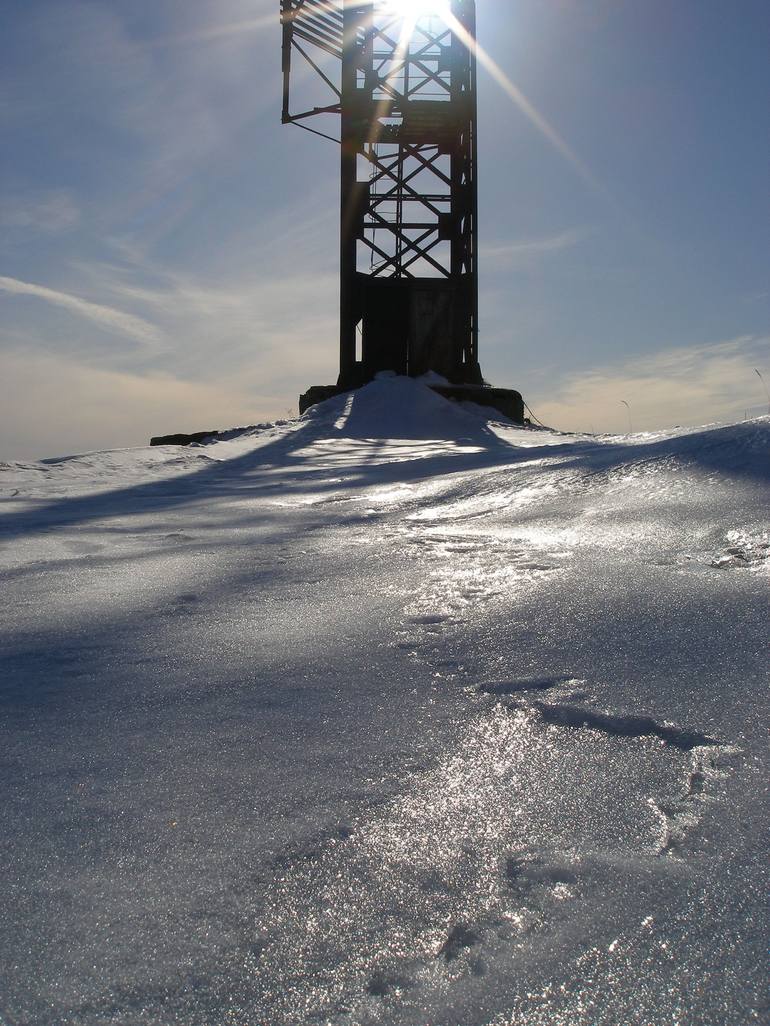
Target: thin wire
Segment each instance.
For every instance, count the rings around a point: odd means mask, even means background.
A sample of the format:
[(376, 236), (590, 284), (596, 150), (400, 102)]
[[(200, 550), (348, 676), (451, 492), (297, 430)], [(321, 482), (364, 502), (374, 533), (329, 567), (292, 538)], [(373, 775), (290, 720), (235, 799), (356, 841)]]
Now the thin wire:
[(526, 402), (522, 400), (524, 407), (530, 415), (530, 419), (535, 421), (538, 425), (549, 430), (554, 430), (541, 422), (536, 416), (533, 412), (531, 408)]

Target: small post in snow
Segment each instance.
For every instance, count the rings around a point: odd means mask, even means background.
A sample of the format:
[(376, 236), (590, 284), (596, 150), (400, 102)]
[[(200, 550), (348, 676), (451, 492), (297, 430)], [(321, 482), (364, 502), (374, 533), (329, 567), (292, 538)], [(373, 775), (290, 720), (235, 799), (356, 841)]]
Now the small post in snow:
[(620, 403), (626, 406), (628, 415), (628, 421), (629, 433), (633, 433), (631, 417), (630, 408), (630, 404), (625, 400), (620, 400)]

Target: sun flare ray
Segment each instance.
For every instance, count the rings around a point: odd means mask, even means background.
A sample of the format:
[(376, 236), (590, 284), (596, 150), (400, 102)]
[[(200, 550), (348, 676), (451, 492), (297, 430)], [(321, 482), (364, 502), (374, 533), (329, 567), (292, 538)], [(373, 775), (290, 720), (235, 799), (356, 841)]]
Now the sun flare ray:
[(450, 0), (371, 0), (373, 5), (402, 19), (401, 41), (404, 46), (422, 17), (439, 17), (474, 55), (482, 66), (512, 101), (525, 117), (573, 168), (584, 182), (597, 192), (606, 194), (606, 190), (589, 168), (491, 56), (478, 42), (453, 12)]
[(529, 121), (572, 166), (584, 181), (594, 189), (604, 193), (604, 188), (585, 164), (534, 106), (491, 56), (468, 31), (449, 9), (444, 15), (447, 24), (458, 38), (474, 53), (478, 61), (509, 97)]

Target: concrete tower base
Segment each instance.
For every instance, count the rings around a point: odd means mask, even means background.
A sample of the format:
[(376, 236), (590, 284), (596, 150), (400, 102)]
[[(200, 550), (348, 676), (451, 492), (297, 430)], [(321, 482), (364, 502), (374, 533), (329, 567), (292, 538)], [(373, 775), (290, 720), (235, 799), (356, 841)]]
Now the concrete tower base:
[[(431, 384), (428, 387), (449, 400), (471, 402), (494, 409), (515, 423), (524, 424), (524, 404), (521, 394), (516, 390), (480, 385)], [(354, 391), (335, 385), (317, 385), (310, 388), (299, 397), (299, 410), (300, 414), (315, 405), (339, 395)]]

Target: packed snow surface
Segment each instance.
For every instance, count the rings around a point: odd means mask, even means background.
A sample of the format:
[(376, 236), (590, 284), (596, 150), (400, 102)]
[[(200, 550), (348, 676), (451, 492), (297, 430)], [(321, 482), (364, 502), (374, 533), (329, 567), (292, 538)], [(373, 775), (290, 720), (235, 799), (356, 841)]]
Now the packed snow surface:
[(33, 463), (0, 464), (2, 647), (0, 1017), (1, 1026), (736, 1026), (767, 1022), (767, 683), (770, 421), (620, 437), (575, 436), (499, 423), (479, 408), (448, 403), (419, 382), (390, 378), (315, 408), (299, 420), (238, 432), (210, 444), (94, 453)]

